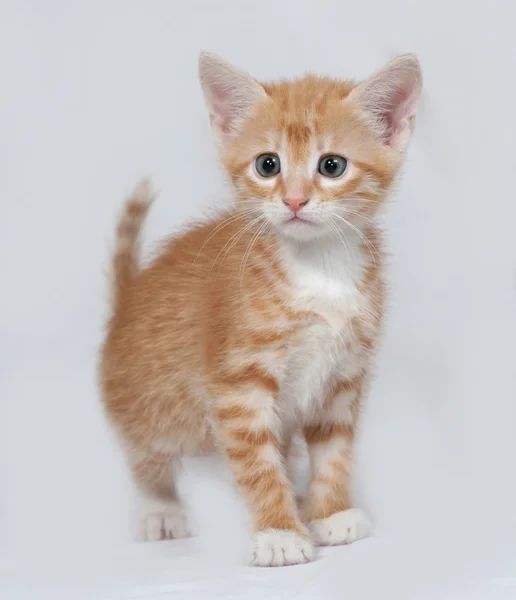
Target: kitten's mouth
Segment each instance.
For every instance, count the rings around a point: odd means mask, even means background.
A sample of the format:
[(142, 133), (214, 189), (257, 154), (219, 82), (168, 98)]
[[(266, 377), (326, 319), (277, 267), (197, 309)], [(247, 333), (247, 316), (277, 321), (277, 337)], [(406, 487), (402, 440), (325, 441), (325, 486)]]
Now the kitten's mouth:
[(313, 222), (299, 215), (294, 215), (285, 220), (286, 225), (287, 224), (294, 223), (304, 223), (309, 225), (313, 225)]

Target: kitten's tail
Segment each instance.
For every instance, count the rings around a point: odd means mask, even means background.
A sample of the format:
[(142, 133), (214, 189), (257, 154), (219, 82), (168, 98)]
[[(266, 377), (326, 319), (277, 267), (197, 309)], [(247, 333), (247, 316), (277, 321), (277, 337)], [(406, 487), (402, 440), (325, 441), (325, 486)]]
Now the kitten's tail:
[(112, 262), (113, 274), (113, 303), (115, 307), (119, 305), (129, 284), (139, 270), (139, 235), (146, 216), (155, 196), (149, 179), (145, 178), (138, 183), (131, 195), (127, 199), (117, 226), (116, 235), (116, 247)]

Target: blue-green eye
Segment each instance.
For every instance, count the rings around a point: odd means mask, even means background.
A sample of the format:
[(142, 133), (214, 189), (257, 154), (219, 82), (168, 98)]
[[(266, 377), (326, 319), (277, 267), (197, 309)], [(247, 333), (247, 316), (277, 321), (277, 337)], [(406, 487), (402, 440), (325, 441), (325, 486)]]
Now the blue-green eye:
[(280, 173), (281, 168), (280, 161), (279, 157), (275, 154), (262, 154), (256, 158), (255, 163), (255, 167), (258, 174), (262, 177), (267, 178), (272, 177)]
[(319, 162), (318, 169), (319, 173), (326, 177), (333, 178), (337, 178), (341, 176), (345, 171), (347, 166), (347, 161), (344, 157), (336, 155), (326, 155), (321, 158)]

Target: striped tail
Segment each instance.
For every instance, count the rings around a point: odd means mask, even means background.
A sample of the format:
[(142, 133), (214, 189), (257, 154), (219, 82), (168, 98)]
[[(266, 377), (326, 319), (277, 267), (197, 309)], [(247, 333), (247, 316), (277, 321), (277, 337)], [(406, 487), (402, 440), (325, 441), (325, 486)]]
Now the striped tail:
[(112, 262), (114, 279), (113, 284), (114, 296), (113, 300), (115, 309), (120, 303), (131, 281), (138, 272), (139, 268), (139, 241), (141, 228), (155, 195), (149, 179), (141, 179), (126, 202), (116, 230), (116, 247)]

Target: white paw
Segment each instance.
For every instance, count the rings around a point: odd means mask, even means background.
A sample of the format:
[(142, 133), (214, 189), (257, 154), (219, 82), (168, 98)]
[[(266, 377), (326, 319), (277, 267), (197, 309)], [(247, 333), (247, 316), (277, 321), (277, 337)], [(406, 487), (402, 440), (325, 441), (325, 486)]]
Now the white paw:
[(143, 541), (157, 541), (165, 539), (176, 539), (188, 537), (190, 534), (185, 513), (182, 507), (178, 504), (174, 503), (155, 511), (150, 511), (143, 515), (141, 523), (141, 529), (139, 539)]
[(367, 537), (371, 531), (371, 525), (365, 513), (359, 509), (353, 508), (348, 510), (338, 512), (325, 519), (320, 519), (312, 521), (309, 526), (310, 531), (318, 544), (323, 546), (332, 545), (348, 544), (360, 539)]
[(314, 558), (314, 547), (310, 539), (302, 536), (294, 531), (273, 529), (255, 534), (253, 558), (251, 564), (258, 566), (282, 566), (299, 564), (308, 562)]

